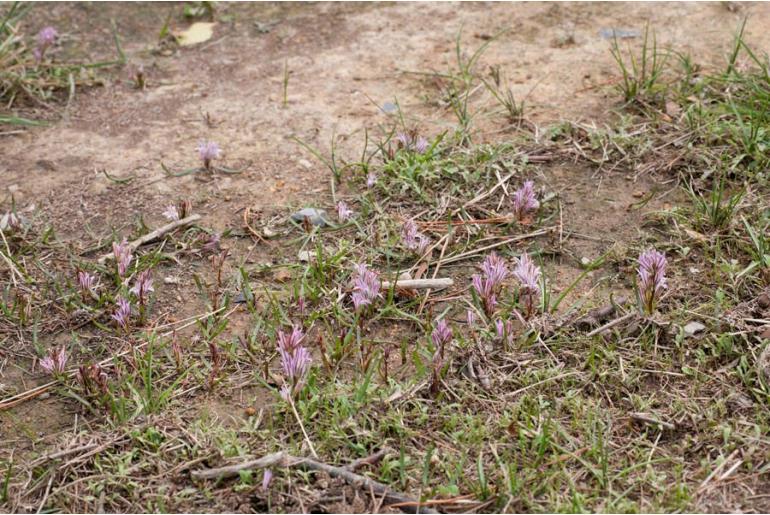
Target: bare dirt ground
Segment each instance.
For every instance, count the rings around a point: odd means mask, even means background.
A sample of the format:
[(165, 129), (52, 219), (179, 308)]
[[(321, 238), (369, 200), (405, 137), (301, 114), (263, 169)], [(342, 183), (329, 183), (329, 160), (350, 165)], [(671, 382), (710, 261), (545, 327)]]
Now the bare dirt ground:
[[(178, 13), (178, 4), (51, 4), (37, 10), (28, 21), (31, 32), (46, 24), (57, 25), (63, 34), (62, 52), (81, 58), (100, 58), (113, 53), (109, 21), (115, 18), (125, 53), (132, 65), (143, 64), (147, 77), (146, 90), (133, 88), (128, 71), (104, 72), (104, 86), (78, 90), (71, 102), (48, 109), (31, 107), (24, 112), (52, 120), (51, 126), (2, 135), (0, 196), (4, 208), (14, 199), (19, 213), (39, 211), (55, 223), (57, 235), (82, 253), (85, 240), (111, 241), (113, 232), (124, 234), (140, 216), (149, 227), (161, 225), (164, 206), (180, 198), (190, 198), (205, 227), (245, 236), (231, 245), (244, 263), (268, 263), (285, 254), (280, 240), (250, 241), (243, 229), (243, 212), (248, 207), (266, 223), (307, 205), (333, 209), (329, 171), (295, 141), (296, 137), (327, 154), (333, 137), (342, 158), (354, 159), (361, 151), (365, 131), (390, 120), (380, 106), (397, 101), (413, 126), (434, 137), (457, 122), (438, 97), (434, 75), (455, 66), (455, 39), (460, 33), (466, 54), (494, 37), (478, 64), (483, 69), (498, 65), (517, 97), (526, 100), (526, 117), (536, 134), (565, 120), (600, 127), (616, 116), (618, 71), (601, 30), (616, 28), (643, 32), (646, 24), (655, 30), (659, 45), (689, 52), (702, 67), (722, 66), (738, 25), (748, 16), (746, 38), (763, 51), (770, 50), (770, 7), (766, 4), (719, 3), (559, 3), (217, 4), (214, 36), (206, 42), (158, 54), (157, 34), (170, 10), (172, 29), (180, 30), (189, 25)], [(575, 258), (595, 258), (613, 242), (621, 245), (637, 237), (644, 213), (668, 207), (678, 193), (656, 198), (641, 210), (629, 208), (653, 189), (666, 189), (667, 183), (652, 171), (588, 167), (565, 158), (543, 166), (538, 179), (563, 200), (562, 231), (590, 236), (575, 239), (567, 246)], [(16, 453), (41, 452), (78, 423), (75, 405), (49, 398), (29, 401), (3, 414), (0, 429)], [(239, 175), (167, 177), (160, 162), (178, 170), (197, 165), (196, 144), (203, 139), (220, 142), (226, 165), (246, 169)], [(194, 286), (180, 271), (181, 281), (165, 287), (160, 304), (171, 319), (182, 319), (201, 310), (187, 299)], [(492, 111), (484, 111), (473, 123), (474, 142), (501, 142), (516, 131)], [(1, 351), (0, 383), (11, 394), (42, 382)], [(767, 496), (744, 504), (734, 495), (715, 495), (697, 509), (749, 511), (767, 505)], [(217, 420), (240, 415), (241, 399), (206, 399), (205, 404)], [(565, 288), (582, 270), (570, 264), (552, 270), (555, 288)], [(478, 106), (495, 104), (489, 94), (481, 89), (472, 101)], [(283, 101), (284, 70), (289, 70), (286, 105)], [(113, 177), (132, 178), (126, 185), (111, 181), (102, 171)], [(590, 283), (572, 294), (575, 298), (586, 293)]]
[[(172, 195), (186, 194), (205, 200), (199, 209), (215, 227), (225, 226), (245, 204), (265, 209), (296, 205), (327, 191), (328, 178), (320, 166), (290, 138), (297, 137), (319, 148), (327, 148), (334, 134), (350, 141), (339, 148), (349, 156), (357, 155), (364, 128), (379, 124), (384, 116), (377, 106), (397, 99), (419, 127), (434, 135), (452, 123), (446, 109), (430, 107), (431, 89), (413, 73), (445, 70), (454, 60), (454, 39), (462, 31), (466, 52), (503, 30), (482, 58), (486, 66), (498, 65), (511, 81), (515, 95), (527, 98), (528, 117), (538, 125), (568, 119), (601, 124), (616, 103), (607, 86), (618, 78), (607, 40), (598, 35), (602, 29), (656, 27), (660, 44), (690, 52), (703, 65), (722, 63), (741, 18), (751, 14), (746, 34), (762, 48), (770, 42), (764, 28), (770, 12), (764, 5), (741, 5), (732, 13), (723, 3), (681, 4), (550, 4), (526, 3), (454, 4), (237, 5), (222, 7), (221, 13), (233, 12), (231, 23), (218, 23), (213, 40), (162, 58), (148, 53), (155, 39), (168, 8), (160, 5), (135, 5), (127, 12), (124, 5), (52, 6), (54, 19), (66, 24), (74, 41), (104, 54), (110, 17), (118, 20), (127, 54), (147, 68), (149, 89), (138, 92), (128, 84), (128, 75), (115, 77), (106, 86), (79, 93), (62, 121), (49, 128), (6, 139), (0, 163), (6, 196), (12, 193), (23, 206), (34, 202), (75, 227), (120, 224), (135, 207), (160, 206)], [(158, 161), (185, 165), (194, 162), (196, 141), (206, 138), (221, 142), (227, 160), (251, 162), (248, 173), (203, 184), (191, 177), (165, 181)], [(99, 171), (104, 169), (114, 176), (137, 176), (128, 192), (115, 186)], [(282, 107), (282, 82), (285, 62), (290, 73), (287, 107)], [(482, 123), (481, 138), (501, 138), (493, 122)], [(266, 35), (257, 30), (255, 22), (271, 26)], [(203, 119), (207, 112), (211, 117), (213, 127)]]

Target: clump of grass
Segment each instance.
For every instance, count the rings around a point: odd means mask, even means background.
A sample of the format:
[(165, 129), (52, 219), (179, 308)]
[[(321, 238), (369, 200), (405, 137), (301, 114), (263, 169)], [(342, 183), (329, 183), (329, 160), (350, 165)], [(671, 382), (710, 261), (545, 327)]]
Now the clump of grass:
[(645, 29), (640, 55), (636, 55), (630, 48), (624, 55), (616, 35), (613, 39), (610, 50), (622, 74), (622, 80), (619, 87), (624, 99), (628, 103), (634, 103), (645, 105), (659, 106), (663, 104), (668, 87), (663, 81), (669, 55), (658, 48), (656, 37), (654, 33), (650, 36), (649, 24)]
[[(50, 27), (46, 27), (52, 37), (46, 37), (44, 43), (39, 42), (37, 49), (30, 43), (34, 36), (19, 33), (18, 25), (34, 6), (19, 2), (15, 2), (8, 5), (0, 17), (0, 101), (9, 108), (31, 104), (44, 104), (56, 99), (59, 94), (67, 92), (70, 98), (77, 86), (86, 86), (95, 85), (99, 82), (94, 73), (97, 69), (125, 63), (116, 30), (114, 35), (119, 57), (117, 60), (91, 63), (57, 63), (51, 47), (54, 42), (56, 32)], [(0, 122), (18, 125), (31, 125), (36, 122), (15, 116), (3, 116)]]

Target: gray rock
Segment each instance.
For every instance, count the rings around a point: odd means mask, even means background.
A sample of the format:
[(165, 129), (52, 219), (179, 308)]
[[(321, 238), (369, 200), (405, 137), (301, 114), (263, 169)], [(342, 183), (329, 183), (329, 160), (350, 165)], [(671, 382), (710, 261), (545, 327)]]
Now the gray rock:
[(290, 219), (298, 223), (303, 223), (306, 217), (312, 225), (323, 227), (329, 225), (326, 212), (324, 210), (313, 208), (304, 208), (299, 211), (292, 214)]
[(316, 255), (315, 251), (300, 251), (297, 256), (299, 261), (302, 262), (309, 262), (314, 259)]
[(635, 29), (609, 28), (602, 28), (599, 32), (600, 36), (605, 39), (612, 39), (615, 37), (622, 39), (635, 38), (641, 35), (640, 31)]
[(697, 321), (692, 321), (684, 326), (684, 329), (686, 336), (691, 337), (700, 332), (706, 329), (705, 325)]
[(381, 108), (384, 113), (392, 113), (397, 111), (397, 107), (394, 103), (390, 102), (385, 102), (382, 106)]

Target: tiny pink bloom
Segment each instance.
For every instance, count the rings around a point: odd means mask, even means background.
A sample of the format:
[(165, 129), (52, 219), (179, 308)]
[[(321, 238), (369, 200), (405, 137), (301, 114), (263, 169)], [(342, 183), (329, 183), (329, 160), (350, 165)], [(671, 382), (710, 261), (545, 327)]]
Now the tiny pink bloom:
[(337, 209), (339, 222), (344, 222), (348, 220), (353, 216), (353, 212), (344, 201), (339, 201), (337, 205)]
[(449, 326), (445, 319), (441, 319), (436, 325), (431, 336), (433, 344), (438, 348), (443, 348), (443, 346), (450, 342), (452, 338), (453, 334), (452, 330)]
[(33, 51), (33, 55), (38, 62), (42, 60), (47, 49), (54, 44), (58, 34), (55, 28), (48, 26), (40, 31), (37, 36), (37, 47)]
[(263, 473), (262, 487), (263, 491), (268, 489), (273, 477), (273, 473), (271, 469), (265, 469)]
[(427, 149), (429, 145), (429, 144), (428, 140), (424, 137), (420, 136), (416, 141), (414, 147), (416, 152), (420, 154), (424, 154)]
[(58, 35), (58, 33), (54, 27), (48, 26), (40, 31), (37, 36), (37, 42), (40, 47), (47, 47), (53, 44)]
[(401, 235), (403, 246), (409, 250), (415, 251), (420, 254), (424, 253), (430, 243), (430, 238), (419, 231), (416, 224), (413, 219), (408, 219), (403, 223)]
[(126, 238), (124, 238), (120, 244), (113, 243), (113, 252), (118, 270), (118, 275), (122, 278), (126, 277), (128, 269), (133, 258), (131, 250)]
[(130, 292), (134, 294), (142, 305), (146, 302), (148, 294), (154, 291), (153, 282), (151, 275), (151, 271), (148, 269), (138, 274), (134, 287), (130, 289)]
[(667, 260), (664, 254), (654, 249), (650, 249), (642, 253), (639, 258), (638, 263), (639, 290), (642, 302), (645, 310), (648, 314), (652, 314), (658, 301), (662, 295), (664, 290), (668, 287), (665, 275), (667, 264)]
[(179, 213), (176, 206), (172, 205), (168, 205), (165, 210), (162, 214), (164, 217), (170, 221), (176, 221), (180, 219)]
[(356, 311), (373, 303), (377, 298), (381, 296), (380, 291), (381, 282), (377, 273), (369, 269), (367, 265), (362, 263), (355, 266), (353, 277), (353, 291), (351, 297)]
[(522, 187), (515, 191), (513, 195), (513, 209), (514, 215), (520, 222), (530, 212), (538, 209), (540, 205), (538, 200), (537, 200), (533, 181), (525, 181)]
[(531, 315), (535, 307), (535, 303), (539, 298), (541, 294), (541, 287), (539, 283), (541, 272), (540, 268), (536, 266), (527, 253), (523, 253), (519, 259), (516, 267), (513, 273), (520, 283), (520, 298), (526, 309), (527, 316)]
[(111, 318), (117, 322), (117, 323), (122, 329), (127, 330), (131, 315), (131, 306), (130, 302), (126, 299), (121, 297), (117, 299), (117, 308), (111, 316)]
[(95, 290), (96, 286), (96, 278), (94, 275), (80, 269), (77, 274), (78, 286), (83, 296), (89, 296), (93, 294)]
[(221, 150), (217, 143), (212, 141), (200, 141), (197, 148), (200, 158), (206, 169), (210, 169), (212, 160), (220, 158)]
[(65, 347), (61, 345), (58, 349), (54, 348), (50, 349), (48, 355), (41, 359), (39, 363), (41, 368), (50, 374), (59, 374), (64, 373), (68, 359)]

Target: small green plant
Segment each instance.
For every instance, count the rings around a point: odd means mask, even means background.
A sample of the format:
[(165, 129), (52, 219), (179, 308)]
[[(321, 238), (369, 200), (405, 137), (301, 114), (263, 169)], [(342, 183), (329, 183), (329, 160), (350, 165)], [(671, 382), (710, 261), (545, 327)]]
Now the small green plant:
[(524, 100), (517, 101), (510, 87), (506, 86), (503, 90), (503, 79), (502, 79), (499, 65), (491, 67), (490, 75), (492, 79), (491, 83), (482, 77), (481, 80), (488, 90), (504, 109), (509, 122), (513, 123), (517, 123), (522, 120), (524, 112)]
[(622, 74), (622, 79), (619, 88), (626, 102), (643, 104), (661, 105), (668, 87), (663, 82), (663, 76), (669, 55), (658, 49), (656, 37), (654, 33), (650, 36), (649, 26), (646, 26), (644, 34), (640, 56), (636, 56), (630, 48), (625, 56), (616, 37), (614, 35), (610, 50)]
[(728, 196), (726, 189), (724, 176), (721, 176), (717, 179), (715, 179), (712, 187), (706, 195), (701, 192), (696, 192), (692, 183), (692, 181), (688, 183), (687, 190), (692, 201), (698, 225), (704, 229), (720, 230), (726, 228), (733, 218), (744, 195), (745, 191), (741, 190)]
[(751, 244), (747, 247), (752, 259), (751, 263), (742, 271), (737, 275), (739, 277), (753, 273), (757, 269), (762, 270), (766, 275), (770, 270), (770, 213), (766, 213), (762, 220), (758, 220), (756, 224), (752, 225), (745, 217), (741, 217), (742, 221)]

